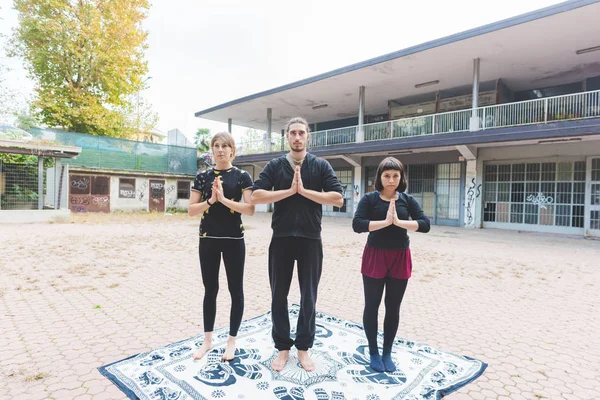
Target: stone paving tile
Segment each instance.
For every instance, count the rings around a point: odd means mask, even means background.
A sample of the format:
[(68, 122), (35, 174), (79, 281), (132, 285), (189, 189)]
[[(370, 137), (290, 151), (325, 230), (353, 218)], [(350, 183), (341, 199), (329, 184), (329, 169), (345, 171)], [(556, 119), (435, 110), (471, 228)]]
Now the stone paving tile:
[[(197, 255), (197, 220), (185, 217), (93, 215), (75, 217), (73, 224), (28, 224), (0, 230), (0, 243), (13, 257), (0, 260), (0, 393), (10, 399), (125, 399), (124, 394), (96, 370), (101, 365), (202, 333), (202, 286)], [(600, 339), (596, 305), (600, 303), (600, 270), (596, 267), (600, 242), (569, 236), (494, 230), (472, 230), (435, 226), (428, 235), (411, 234), (414, 271), (402, 306), (399, 336), (483, 360), (490, 366), (482, 377), (446, 398), (453, 399), (600, 399)], [(348, 218), (323, 218), (324, 267), (319, 291), (318, 310), (361, 323), (363, 302), (360, 260), (366, 236), (353, 233)], [(247, 232), (246, 295), (245, 319), (267, 312), (270, 304), (266, 252), (270, 239), (270, 215), (260, 214), (244, 219)], [(227, 326), (230, 302), (224, 272), (221, 276), (216, 327)], [(298, 285), (293, 283), (289, 303), (299, 302)], [(383, 323), (384, 309), (382, 304), (379, 319)]]

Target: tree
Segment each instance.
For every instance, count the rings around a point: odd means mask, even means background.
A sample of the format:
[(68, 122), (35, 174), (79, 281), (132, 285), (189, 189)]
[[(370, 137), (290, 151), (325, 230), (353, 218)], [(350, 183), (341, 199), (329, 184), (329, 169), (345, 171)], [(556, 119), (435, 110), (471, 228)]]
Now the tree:
[[(9, 88), (6, 84), (6, 73), (8, 72), (8, 68), (0, 63), (0, 122), (7, 122), (13, 111), (13, 107), (15, 100), (15, 95), (14, 91)], [(3, 47), (3, 42), (4, 36), (0, 33), (0, 47)], [(2, 9), (0, 6), (0, 10)], [(0, 21), (2, 21), (1, 17)]]
[(211, 140), (210, 130), (206, 128), (199, 128), (195, 134), (194, 142), (198, 149), (198, 151), (202, 153), (210, 150), (210, 138)]
[(256, 130), (252, 128), (248, 128), (240, 140), (240, 145), (237, 152), (238, 155), (245, 154), (252, 154), (263, 153), (269, 149), (274, 152), (278, 151), (289, 150), (289, 146), (287, 144), (287, 140), (283, 142), (284, 147), (282, 148), (282, 138), (275, 133), (271, 135), (270, 145), (265, 131)]
[(22, 110), (18, 110), (14, 113), (15, 119), (16, 117), (15, 126), (18, 128), (28, 131), (33, 127), (37, 126), (37, 122), (34, 117), (29, 110), (24, 109)]
[(157, 113), (153, 111), (151, 104), (142, 98), (138, 98), (137, 96), (131, 96), (126, 106), (122, 107), (122, 111), (126, 121), (126, 125), (130, 128), (131, 135), (130, 138), (134, 140), (139, 140), (139, 134), (145, 132), (150, 132), (155, 128), (159, 120), (159, 117)]
[(9, 117), (12, 115), (14, 100), (15, 102), (15, 96), (14, 92), (6, 86), (6, 80), (5, 75), (7, 68), (0, 64), (0, 122), (7, 122)]
[(22, 57), (30, 76), (36, 84), (33, 105), (41, 122), (52, 127), (60, 127), (72, 131), (119, 137), (130, 137), (134, 128), (127, 118), (127, 112), (131, 106), (129, 98), (142, 88), (144, 76), (148, 71), (147, 62), (143, 60), (147, 34), (140, 26), (150, 8), (147, 0), (14, 0), (14, 6), (19, 16), (19, 25), (15, 30), (11, 45), (11, 55)]

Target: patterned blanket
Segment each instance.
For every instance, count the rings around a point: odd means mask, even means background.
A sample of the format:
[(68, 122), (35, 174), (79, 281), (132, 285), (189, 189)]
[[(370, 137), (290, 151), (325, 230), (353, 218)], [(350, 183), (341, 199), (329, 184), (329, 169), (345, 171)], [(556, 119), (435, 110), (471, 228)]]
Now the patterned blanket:
[[(269, 313), (243, 322), (238, 334), (236, 357), (232, 362), (221, 362), (228, 335), (228, 328), (216, 330), (213, 335), (214, 349), (198, 362), (192, 359), (193, 352), (202, 345), (203, 335), (191, 338), (127, 358), (99, 368), (100, 372), (114, 383), (131, 399), (173, 400), (196, 399), (240, 399), (329, 400), (438, 399), (458, 389), (479, 377), (487, 366), (484, 362), (464, 356), (435, 349), (429, 346), (398, 338), (394, 342), (392, 358), (397, 366), (395, 373), (379, 373), (369, 367), (368, 347), (362, 325), (317, 312), (317, 330), (314, 347), (309, 351), (317, 369), (309, 374), (300, 367), (295, 350), (290, 351), (290, 359), (282, 372), (271, 369), (271, 362), (277, 355), (271, 337), (271, 318)], [(295, 326), (299, 309), (296, 304), (289, 309), (291, 326)], [(379, 338), (381, 344), (384, 335), (380, 331)]]

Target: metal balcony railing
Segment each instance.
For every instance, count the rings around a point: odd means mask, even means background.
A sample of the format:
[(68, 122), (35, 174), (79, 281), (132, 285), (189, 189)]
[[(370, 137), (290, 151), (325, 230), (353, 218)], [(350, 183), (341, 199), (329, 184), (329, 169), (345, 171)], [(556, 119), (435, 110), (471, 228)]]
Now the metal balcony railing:
[[(476, 109), (479, 130), (535, 124), (544, 124), (559, 121), (574, 120), (600, 117), (600, 90), (580, 93), (481, 107)], [(359, 126), (355, 126), (312, 132), (308, 148), (326, 147), (345, 144), (439, 134), (469, 131), (471, 127), (472, 109), (461, 110), (363, 125), (361, 130)], [(271, 147), (268, 140), (246, 142), (242, 141), (238, 154), (243, 155), (283, 151), (288, 151), (289, 147), (284, 138), (278, 136), (271, 139)]]

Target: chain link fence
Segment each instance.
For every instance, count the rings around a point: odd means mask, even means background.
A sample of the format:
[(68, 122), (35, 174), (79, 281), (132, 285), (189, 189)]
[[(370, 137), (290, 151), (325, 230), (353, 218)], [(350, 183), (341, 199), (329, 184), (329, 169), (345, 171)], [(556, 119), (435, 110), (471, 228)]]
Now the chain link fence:
[(68, 208), (68, 165), (57, 163), (47, 168), (40, 166), (37, 162), (16, 164), (17, 163), (7, 163), (0, 161), (0, 210), (28, 210)]

